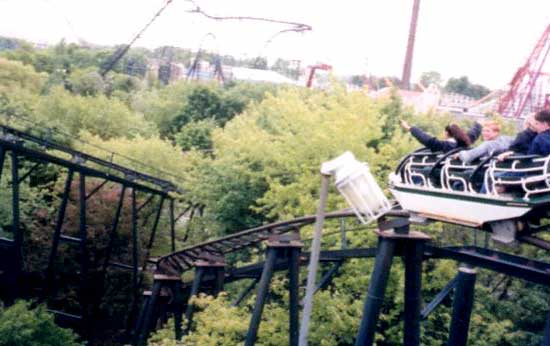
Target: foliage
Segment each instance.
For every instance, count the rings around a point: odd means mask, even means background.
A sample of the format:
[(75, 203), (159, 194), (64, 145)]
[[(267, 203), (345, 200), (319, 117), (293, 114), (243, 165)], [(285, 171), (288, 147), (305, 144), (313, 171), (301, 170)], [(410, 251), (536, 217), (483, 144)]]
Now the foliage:
[(41, 305), (34, 309), (31, 309), (31, 303), (23, 301), (18, 301), (12, 306), (6, 309), (4, 308), (0, 310), (0, 344), (7, 346), (76, 346), (80, 345), (76, 340), (76, 335), (69, 330), (61, 328), (55, 325), (53, 316), (46, 311), (46, 307)]
[(69, 86), (72, 91), (77, 94), (84, 96), (95, 96), (104, 92), (105, 88), (105, 84), (103, 79), (101, 75), (94, 69), (79, 69), (72, 72), (72, 73), (68, 79)]
[(428, 87), (432, 84), (434, 84), (439, 87), (442, 85), (442, 77), (440, 73), (435, 71), (431, 71), (427, 72), (424, 72), (420, 77), (420, 82), (423, 86), (427, 88)]
[(162, 137), (172, 138), (184, 126), (189, 122), (206, 120), (213, 121), (219, 126), (224, 126), (226, 122), (243, 111), (248, 104), (259, 101), (269, 92), (275, 92), (275, 87), (270, 85), (262, 86), (245, 83), (229, 83), (223, 87), (216, 84), (210, 84), (186, 83), (182, 81), (168, 85), (161, 89), (144, 90), (135, 96), (132, 103), (133, 108), (144, 115), (145, 119), (156, 124)]
[(456, 93), (471, 97), (475, 99), (479, 99), (488, 94), (489, 94), (490, 90), (488, 88), (478, 84), (474, 84), (470, 82), (467, 76), (463, 76), (459, 78), (450, 78), (447, 82), (444, 88), (446, 92)]
[(194, 121), (190, 122), (183, 126), (179, 132), (174, 135), (175, 142), (185, 151), (195, 149), (204, 151), (212, 148), (211, 132), (217, 127), (215, 121), (208, 119), (206, 120)]
[(5, 92), (10, 91), (13, 89), (24, 89), (34, 93), (39, 93), (42, 89), (47, 75), (43, 73), (37, 73), (31, 66), (27, 66), (19, 62), (0, 58), (0, 91)]
[(275, 62), (271, 67), (271, 69), (282, 74), (283, 75), (295, 80), (298, 80), (299, 76), (299, 68), (300, 66), (294, 62), (278, 58)]
[(222, 126), (234, 116), (242, 111), (247, 104), (238, 99), (232, 99), (225, 96), (220, 89), (212, 85), (197, 85), (190, 93), (187, 97), (187, 102), (185, 108), (175, 117), (172, 125), (175, 130), (179, 130), (183, 126), (188, 123), (194, 121), (200, 121), (210, 119)]
[[(27, 129), (45, 127), (41, 134), (99, 157), (173, 182), (184, 189), (185, 204), (193, 206), (193, 220), (178, 225), (178, 245), (186, 245), (273, 221), (288, 219), (314, 213), (318, 203), (320, 163), (350, 149), (361, 160), (366, 160), (381, 186), (385, 187), (388, 175), (400, 157), (420, 145), (399, 127), (399, 120), (404, 119), (435, 135), (441, 134), (443, 126), (454, 120), (451, 116), (434, 113), (413, 116), (412, 110), (404, 106), (395, 90), (388, 99), (373, 100), (363, 92), (347, 92), (341, 85), (334, 85), (324, 91), (245, 83), (205, 84), (177, 82), (163, 86), (151, 80), (144, 71), (149, 58), (188, 63), (194, 55), (188, 50), (168, 46), (153, 52), (134, 48), (103, 78), (98, 72), (112, 56), (113, 49), (80, 47), (62, 42), (54, 47), (38, 50), (21, 41), (16, 49), (2, 52), (0, 60), (0, 112), (10, 123)], [(539, 345), (550, 294), (547, 289), (481, 271), (478, 276), (470, 340), (471, 345)], [(310, 343), (320, 345), (353, 345), (372, 268), (371, 259), (354, 259), (346, 262), (327, 289), (316, 293)], [(40, 277), (48, 258), (54, 221), (66, 172), (46, 165), (30, 175), (29, 184), (21, 184), (21, 226), (24, 231), (25, 271)], [(228, 287), (229, 294), (215, 298), (202, 296), (194, 301), (197, 308), (193, 328), (184, 343), (192, 345), (240, 345), (246, 333), (254, 297), (250, 297), (241, 307), (231, 307), (228, 302), (244, 283), (238, 282)], [(89, 201), (90, 275), (94, 280), (104, 255), (107, 235), (120, 191), (118, 187), (108, 184)], [(404, 268), (397, 260), (392, 268), (377, 335), (377, 345), (402, 345)], [(287, 278), (276, 274), (259, 333), (259, 341), (265, 346), (287, 344), (288, 313)], [(109, 297), (96, 306), (104, 317), (98, 325), (106, 330), (119, 328), (128, 304), (130, 273), (110, 274), (108, 282)], [(76, 284), (49, 299), (49, 303), (64, 308), (77, 309), (76, 281), (71, 275), (78, 270), (78, 254), (74, 247), (60, 247), (56, 277), (61, 285)], [(429, 261), (424, 262), (423, 296), (425, 301), (432, 299), (456, 273), (457, 267), (453, 261)], [(441, 345), (446, 341), (451, 313), (451, 299), (446, 299), (423, 323), (422, 345)], [(472, 237), (461, 228), (438, 223), (420, 228), (442, 244), (472, 243)], [(0, 185), (0, 224), (2, 236), (11, 237), (11, 188), (8, 159)], [(126, 196), (114, 261), (130, 263), (128, 196)], [(349, 247), (375, 247), (376, 235), (350, 221), (346, 226), (357, 230), (348, 234)], [(448, 90), (479, 97), (487, 91), (463, 78), (449, 80)], [(323, 249), (339, 248), (341, 241), (333, 232), (339, 232), (339, 222), (326, 221)], [(76, 204), (70, 203), (62, 232), (77, 236), (79, 213)], [(171, 338), (172, 326), (168, 326), (151, 337), (150, 344), (158, 346), (178, 345)], [(226, 258), (230, 263), (261, 260), (262, 250), (254, 249)], [(369, 77), (366, 82), (373, 89), (398, 84), (398, 79)], [(332, 187), (327, 209), (334, 210), (347, 206)], [(547, 253), (522, 248), (516, 251), (518, 255), (549, 261)], [(162, 235), (152, 252), (155, 256), (168, 253), (167, 231)], [(240, 60), (226, 55), (222, 60), (243, 66), (265, 61), (256, 59)], [(281, 59), (272, 68), (293, 72), (290, 63)], [(436, 71), (423, 74), (423, 83), (441, 80)], [(141, 245), (150, 235), (140, 220)], [(91, 291), (101, 292), (103, 281), (93, 280)], [(159, 229), (168, 229), (167, 216), (162, 214)], [(72, 185), (71, 201), (77, 200), (77, 180)], [(98, 180), (88, 179), (87, 191), (97, 186)], [(72, 137), (60, 137), (51, 127), (69, 133)], [(311, 235), (311, 226), (301, 231), (303, 239)], [(212, 61), (216, 56), (205, 52), (203, 58)], [(31, 163), (23, 163), (23, 170), (30, 169)], [(153, 208), (145, 208), (142, 213), (150, 213)]]
[(5, 50), (10, 50), (15, 49), (21, 44), (20, 40), (12, 38), (0, 36), (0, 51)]
[(28, 115), (36, 119), (37, 123), (47, 123), (49, 127), (55, 127), (64, 129), (72, 135), (77, 135), (81, 131), (85, 130), (106, 140), (115, 137), (126, 137), (130, 138), (141, 135), (148, 136), (154, 133), (154, 129), (146, 122), (141, 115), (134, 112), (122, 101), (102, 95), (88, 97), (71, 94), (60, 87), (56, 87), (46, 96), (40, 97), (34, 107), (34, 112)]

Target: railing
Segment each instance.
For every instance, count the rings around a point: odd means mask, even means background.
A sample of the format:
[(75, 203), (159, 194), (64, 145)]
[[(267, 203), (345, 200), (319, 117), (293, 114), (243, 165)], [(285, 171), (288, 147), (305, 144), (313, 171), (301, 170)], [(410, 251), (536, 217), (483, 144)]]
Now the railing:
[(504, 196), (504, 194), (522, 198), (527, 201), (534, 195), (539, 195), (550, 192), (550, 156), (544, 157), (533, 155), (515, 155), (499, 161), (493, 154), (466, 164), (453, 156), (461, 150), (457, 149), (446, 153), (435, 153), (423, 151), (414, 152), (403, 159), (396, 172), (404, 184), (419, 187), (469, 193), (484, 193), (494, 196)]

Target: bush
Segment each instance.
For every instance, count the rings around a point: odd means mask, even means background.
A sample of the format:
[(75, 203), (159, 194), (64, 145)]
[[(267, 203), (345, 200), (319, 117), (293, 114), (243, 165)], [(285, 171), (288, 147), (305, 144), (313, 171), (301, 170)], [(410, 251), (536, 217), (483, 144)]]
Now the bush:
[(47, 312), (45, 306), (39, 306), (35, 309), (30, 308), (30, 302), (19, 301), (9, 308), (0, 310), (0, 345), (7, 346), (74, 346), (81, 345), (76, 340), (76, 336), (72, 331), (59, 327), (55, 325), (53, 316)]

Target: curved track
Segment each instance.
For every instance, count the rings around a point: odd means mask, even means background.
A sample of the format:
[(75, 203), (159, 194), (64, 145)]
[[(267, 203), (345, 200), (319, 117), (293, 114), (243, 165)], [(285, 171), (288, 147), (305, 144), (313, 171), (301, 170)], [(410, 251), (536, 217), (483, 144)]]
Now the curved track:
[[(166, 255), (158, 259), (155, 274), (174, 275), (178, 275), (194, 267), (195, 262), (201, 260), (209, 260), (220, 257), (224, 255), (253, 245), (268, 239), (271, 236), (287, 233), (315, 222), (316, 217), (315, 214), (294, 219), (270, 224), (246, 230), (217, 239), (200, 243)], [(325, 214), (325, 218), (356, 217), (352, 210), (344, 210)]]

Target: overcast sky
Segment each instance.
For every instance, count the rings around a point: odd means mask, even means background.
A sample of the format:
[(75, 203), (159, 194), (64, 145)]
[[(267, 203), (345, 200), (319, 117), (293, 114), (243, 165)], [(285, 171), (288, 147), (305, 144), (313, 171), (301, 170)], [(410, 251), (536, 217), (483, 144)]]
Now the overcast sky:
[[(194, 0), (208, 14), (223, 16), (256, 16), (304, 23), (313, 26), (313, 31), (301, 34), (287, 33), (277, 37), (265, 48), (265, 40), (286, 26), (242, 21), (214, 21), (197, 14), (186, 12), (194, 6), (186, 0), (175, 0), (137, 43), (138, 46), (154, 47), (168, 45), (197, 49), (206, 33), (214, 33), (215, 40), (209, 36), (202, 45), (207, 49), (242, 56), (254, 57), (260, 54), (273, 57), (301, 60), (303, 65), (318, 62), (333, 64), (336, 73), (348, 73), (401, 76), (413, 0), (343, 0), (339, 1), (301, 0)], [(474, 82), (494, 88), (507, 84), (519, 66), (523, 64), (539, 38), (550, 23), (550, 0), (421, 0), (412, 76), (414, 81), (423, 72), (433, 70), (440, 72), (446, 78), (466, 75)], [(99, 44), (115, 44), (128, 42), (166, 1), (159, 0), (0, 0), (0, 35), (17, 37), (39, 42), (55, 43), (64, 38), (69, 41), (80, 39)]]

